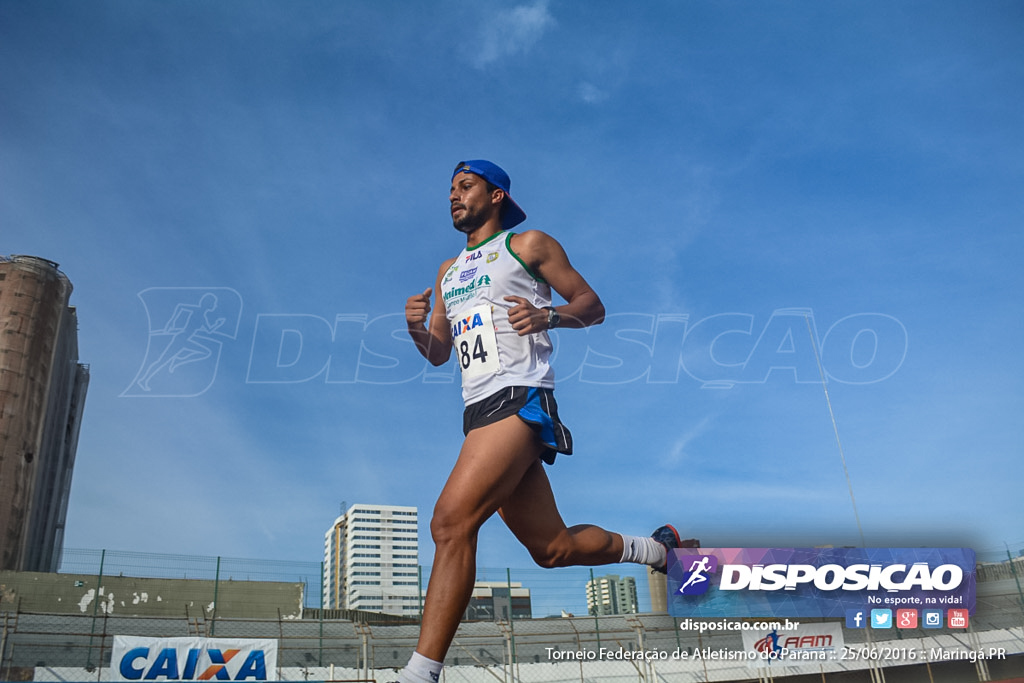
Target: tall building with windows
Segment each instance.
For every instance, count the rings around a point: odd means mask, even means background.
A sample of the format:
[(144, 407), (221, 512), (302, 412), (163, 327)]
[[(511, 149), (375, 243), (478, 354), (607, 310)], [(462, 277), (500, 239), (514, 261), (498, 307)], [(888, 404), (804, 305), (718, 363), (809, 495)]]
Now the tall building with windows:
[(76, 309), (68, 305), (73, 285), (54, 263), (36, 256), (0, 256), (0, 570), (56, 572), (60, 562), (72, 474), (90, 369), (78, 362), (78, 330)]
[(418, 513), (415, 507), (355, 504), (342, 514), (325, 534), (323, 602), (326, 609), (354, 609), (406, 616), (418, 616), (420, 611), (418, 547)]
[(616, 575), (606, 575), (588, 581), (586, 586), (588, 613), (597, 616), (638, 613), (638, 604), (636, 582), (633, 577), (620, 577)]

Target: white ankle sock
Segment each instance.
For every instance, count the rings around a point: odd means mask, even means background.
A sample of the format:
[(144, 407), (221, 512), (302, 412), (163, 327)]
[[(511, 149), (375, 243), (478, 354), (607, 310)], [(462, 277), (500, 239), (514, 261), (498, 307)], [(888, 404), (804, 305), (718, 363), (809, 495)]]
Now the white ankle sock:
[(421, 655), (417, 652), (414, 652), (406, 666), (399, 675), (399, 679), (400, 683), (438, 683), (443, 664), (427, 658)]
[(624, 549), (620, 562), (630, 562), (658, 567), (664, 566), (667, 560), (667, 551), (663, 545), (650, 537), (641, 537), (622, 535)]

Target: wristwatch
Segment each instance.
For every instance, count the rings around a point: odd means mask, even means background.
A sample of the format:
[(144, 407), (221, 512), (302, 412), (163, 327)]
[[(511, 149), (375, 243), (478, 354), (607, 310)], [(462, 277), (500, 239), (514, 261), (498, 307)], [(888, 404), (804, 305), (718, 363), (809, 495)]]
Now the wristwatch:
[(560, 321), (560, 315), (553, 306), (547, 306), (543, 307), (548, 311), (547, 328), (550, 329), (557, 327)]

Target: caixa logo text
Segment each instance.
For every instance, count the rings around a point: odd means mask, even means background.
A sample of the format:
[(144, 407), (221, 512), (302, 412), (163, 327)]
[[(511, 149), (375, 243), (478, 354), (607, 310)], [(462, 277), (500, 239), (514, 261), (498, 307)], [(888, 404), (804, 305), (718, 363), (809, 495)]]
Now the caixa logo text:
[(250, 680), (267, 681), (267, 670), (265, 652), (259, 649), (251, 650), (242, 658), (240, 649), (191, 648), (184, 652), (173, 647), (160, 648), (136, 647), (124, 654), (119, 663), (119, 673), (124, 680), (166, 680), (199, 681), (210, 680), (239, 681)]

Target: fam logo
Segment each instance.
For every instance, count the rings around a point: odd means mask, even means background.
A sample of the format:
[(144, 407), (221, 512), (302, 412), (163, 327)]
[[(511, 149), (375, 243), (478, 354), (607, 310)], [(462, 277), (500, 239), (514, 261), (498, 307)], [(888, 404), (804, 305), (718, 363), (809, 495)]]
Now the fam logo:
[(148, 318), (148, 342), (145, 357), (130, 385), (121, 393), (120, 397), (195, 397), (207, 391), (214, 382), (224, 344), (237, 339), (243, 301), (236, 290), (228, 288), (185, 288), (150, 288), (138, 293)]
[(844, 640), (841, 625), (833, 622), (827, 623), (798, 624), (792, 623), (765, 631), (758, 630), (744, 631), (741, 635), (745, 651), (756, 655), (759, 667), (765, 661), (769, 666), (776, 662), (780, 662), (785, 666), (812, 662), (834, 661), (836, 652), (843, 648)]
[(711, 584), (710, 576), (716, 572), (718, 567), (718, 558), (713, 555), (683, 555), (678, 558), (679, 563), (684, 569), (682, 582), (677, 592), (682, 595), (700, 595), (706, 593)]

